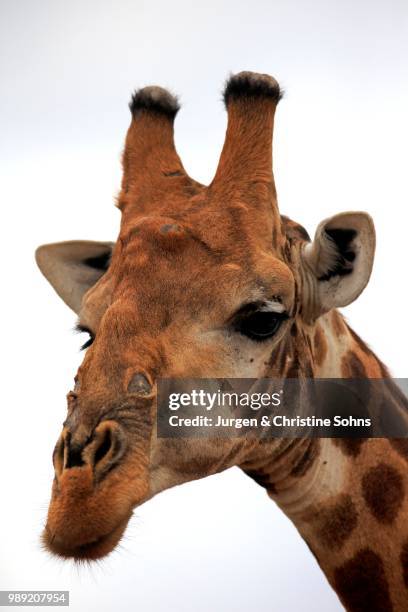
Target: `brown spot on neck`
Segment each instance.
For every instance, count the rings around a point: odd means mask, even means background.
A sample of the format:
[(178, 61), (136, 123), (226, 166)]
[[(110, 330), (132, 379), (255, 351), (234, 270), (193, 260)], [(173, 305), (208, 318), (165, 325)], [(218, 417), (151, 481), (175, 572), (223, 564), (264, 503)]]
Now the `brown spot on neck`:
[(335, 570), (334, 575), (334, 580), (335, 588), (345, 606), (349, 612), (392, 612), (393, 608), (390, 597), (388, 585), (382, 561), (380, 557), (373, 551), (367, 548), (357, 553), (353, 558)]
[(358, 515), (351, 496), (346, 494), (341, 494), (337, 499), (326, 507), (309, 509), (307, 514), (304, 518), (305, 521), (310, 523), (315, 535), (322, 547), (329, 550), (339, 550), (350, 536), (356, 527)]
[(348, 326), (348, 330), (353, 339), (355, 343), (360, 349), (363, 353), (370, 357), (374, 354), (372, 352), (371, 350), (368, 346), (361, 338), (352, 328)]
[(324, 331), (321, 326), (317, 324), (314, 335), (313, 340), (313, 353), (315, 364), (321, 366), (327, 354), (328, 346)]
[(350, 456), (355, 458), (360, 454), (362, 445), (366, 442), (366, 438), (338, 438), (333, 440), (334, 444), (342, 450), (345, 455)]
[(361, 360), (354, 351), (350, 350), (342, 357), (341, 368), (341, 373), (344, 378), (367, 378), (367, 372), (365, 366)]
[(338, 337), (342, 336), (342, 335), (346, 334), (347, 330), (347, 326), (343, 318), (340, 314), (340, 313), (335, 310), (333, 310), (331, 314), (331, 319), (332, 327), (334, 334)]
[(402, 505), (404, 497), (404, 489), (402, 475), (393, 467), (384, 463), (380, 463), (375, 467), (371, 468), (364, 476), (362, 480), (362, 490), (364, 498), (370, 511), (379, 522), (385, 524), (391, 524), (395, 519)]
[(399, 454), (402, 457), (408, 462), (408, 438), (396, 438), (394, 439), (390, 439), (389, 441), (390, 443), (393, 447)]
[[(365, 373), (359, 376), (355, 373), (354, 377), (366, 377), (379, 376), (383, 378), (389, 378), (390, 375), (386, 367), (378, 358), (369, 347), (351, 327), (347, 326), (348, 331), (354, 342), (354, 348), (356, 348), (360, 356), (360, 362), (366, 360), (366, 364), (364, 367)], [(373, 364), (374, 366), (374, 372), (373, 369)]]

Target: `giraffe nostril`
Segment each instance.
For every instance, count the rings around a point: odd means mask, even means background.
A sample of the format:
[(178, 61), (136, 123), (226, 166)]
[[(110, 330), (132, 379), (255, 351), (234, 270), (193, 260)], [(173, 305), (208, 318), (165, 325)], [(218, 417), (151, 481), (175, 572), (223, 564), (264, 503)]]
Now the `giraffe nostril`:
[(65, 464), (65, 468), (68, 469), (74, 467), (80, 467), (85, 464), (82, 456), (83, 446), (73, 445), (68, 450)]
[(99, 479), (119, 462), (126, 450), (126, 438), (124, 432), (117, 422), (110, 420), (106, 420), (101, 422), (90, 435), (78, 435), (78, 430), (73, 433), (66, 430), (62, 433), (55, 447), (53, 454), (53, 461), (56, 477), (58, 478), (62, 475), (63, 471), (71, 468), (87, 466), (91, 467)]
[(123, 455), (126, 449), (126, 441), (124, 433), (120, 426), (114, 421), (102, 421), (94, 431), (92, 440), (84, 450), (83, 456), (85, 461), (92, 466), (97, 478), (101, 478), (113, 467), (117, 464)]
[(102, 439), (100, 440), (99, 445), (96, 449), (94, 456), (94, 464), (95, 466), (108, 454), (111, 449), (112, 445), (112, 437), (110, 427), (104, 430), (102, 435)]

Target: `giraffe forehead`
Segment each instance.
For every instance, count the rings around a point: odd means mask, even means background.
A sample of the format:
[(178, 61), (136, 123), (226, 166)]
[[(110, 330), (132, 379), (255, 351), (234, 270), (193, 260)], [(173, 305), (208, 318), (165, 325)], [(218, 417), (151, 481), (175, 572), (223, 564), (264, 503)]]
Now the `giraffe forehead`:
[[(178, 294), (183, 294), (184, 298), (195, 296), (214, 307), (214, 301), (219, 303), (224, 302), (230, 307), (239, 307), (243, 301), (255, 301), (278, 296), (288, 308), (293, 300), (294, 282), (293, 275), (287, 264), (274, 254), (253, 245), (253, 253), (248, 252), (248, 243), (238, 238), (225, 246), (220, 246), (212, 240), (211, 227), (206, 236), (201, 230), (201, 226), (193, 226), (180, 220), (166, 217), (153, 216), (142, 218), (120, 234), (120, 249), (117, 254), (116, 265), (112, 267), (110, 275), (118, 278), (114, 285), (122, 295), (124, 289), (129, 289), (131, 294), (150, 296), (150, 303), (164, 304)], [(211, 296), (211, 300), (204, 299), (207, 294)]]
[(140, 215), (131, 214), (123, 216), (119, 239), (125, 246), (129, 244), (135, 245), (141, 240), (147, 248), (151, 245), (170, 248), (176, 245), (200, 244), (208, 251), (212, 251), (219, 256), (240, 257), (245, 253), (246, 263), (251, 252), (254, 256), (258, 249), (271, 248), (271, 234), (267, 233), (266, 241), (261, 238), (266, 227), (264, 223), (260, 224), (254, 221), (253, 211), (244, 202), (226, 202), (222, 205), (209, 199), (195, 202), (186, 201), (185, 206), (175, 209), (170, 207), (148, 215)]
[(143, 243), (146, 248), (150, 245), (157, 246), (169, 246), (175, 242), (186, 242), (191, 235), (191, 231), (186, 225), (171, 218), (156, 216), (139, 217), (136, 222), (122, 225), (119, 240), (124, 249)]
[[(143, 259), (143, 254), (147, 254), (149, 258), (159, 260), (162, 254), (167, 258), (169, 254), (197, 257), (199, 251), (201, 256), (211, 257), (218, 265), (231, 256), (231, 244), (215, 244), (211, 231), (206, 231), (206, 226), (194, 221), (191, 223), (184, 219), (176, 219), (169, 217), (153, 216), (141, 218), (135, 223), (127, 227), (122, 227), (119, 237), (120, 248), (120, 259), (137, 255)], [(194, 268), (202, 267), (202, 259), (195, 259)]]
[(133, 278), (144, 285), (153, 287), (154, 282), (161, 278), (169, 282), (171, 278), (177, 279), (179, 286), (183, 287), (183, 280), (192, 279), (200, 271), (201, 278), (215, 278), (224, 264), (231, 261), (230, 253), (213, 247), (202, 235), (199, 228), (195, 228), (181, 221), (163, 217), (145, 217), (129, 228), (122, 229), (119, 238), (119, 247), (115, 264), (110, 272), (123, 280)]

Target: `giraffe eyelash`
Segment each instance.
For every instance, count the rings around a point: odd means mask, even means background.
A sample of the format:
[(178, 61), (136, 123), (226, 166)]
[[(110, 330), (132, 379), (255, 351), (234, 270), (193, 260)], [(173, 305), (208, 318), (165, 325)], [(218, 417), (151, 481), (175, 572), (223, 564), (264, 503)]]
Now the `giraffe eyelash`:
[(82, 351), (86, 349), (90, 346), (91, 346), (94, 340), (95, 336), (91, 330), (87, 327), (79, 323), (77, 323), (74, 328), (75, 333), (87, 333), (89, 336), (88, 340), (80, 347), (80, 351)]

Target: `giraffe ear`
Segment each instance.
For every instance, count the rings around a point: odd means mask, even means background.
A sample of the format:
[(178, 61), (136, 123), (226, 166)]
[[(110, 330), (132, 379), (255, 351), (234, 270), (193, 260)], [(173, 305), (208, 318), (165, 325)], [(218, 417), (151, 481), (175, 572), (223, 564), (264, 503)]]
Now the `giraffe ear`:
[(110, 242), (78, 241), (63, 242), (43, 245), (36, 250), (35, 257), (40, 270), (53, 287), (56, 292), (71, 309), (78, 314), (81, 306), (82, 298), (86, 291), (97, 282), (106, 271), (109, 265), (114, 244)]
[(368, 283), (372, 270), (375, 248), (375, 231), (373, 221), (368, 214), (361, 212), (350, 212), (336, 215), (321, 222), (317, 229), (313, 242), (306, 244), (302, 252), (303, 259), (306, 269), (306, 274), (313, 281), (305, 284), (315, 295), (305, 296), (306, 310), (313, 319), (333, 308), (346, 306), (355, 300), (360, 294)]

